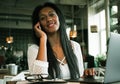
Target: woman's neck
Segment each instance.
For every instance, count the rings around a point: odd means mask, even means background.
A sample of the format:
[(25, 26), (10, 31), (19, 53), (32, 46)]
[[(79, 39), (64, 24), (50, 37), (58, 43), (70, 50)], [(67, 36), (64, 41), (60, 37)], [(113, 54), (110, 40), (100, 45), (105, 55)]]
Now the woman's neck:
[(57, 44), (58, 45), (60, 45), (60, 37), (59, 33), (55, 33), (50, 35), (49, 34), (48, 39), (52, 47)]

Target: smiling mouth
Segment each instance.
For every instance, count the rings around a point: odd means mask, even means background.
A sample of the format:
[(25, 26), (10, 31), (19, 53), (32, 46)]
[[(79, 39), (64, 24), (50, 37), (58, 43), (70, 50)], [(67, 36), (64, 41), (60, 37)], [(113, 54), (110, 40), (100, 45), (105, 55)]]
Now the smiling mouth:
[(55, 25), (53, 24), (49, 24), (48, 27), (53, 27)]
[(52, 27), (56, 24), (54, 22), (47, 25), (47, 26), (51, 28)]

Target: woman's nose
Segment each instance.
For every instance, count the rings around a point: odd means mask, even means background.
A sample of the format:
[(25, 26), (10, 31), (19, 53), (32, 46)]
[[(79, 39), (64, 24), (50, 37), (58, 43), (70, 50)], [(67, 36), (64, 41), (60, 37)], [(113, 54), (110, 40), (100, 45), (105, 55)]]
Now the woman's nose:
[(47, 19), (47, 21), (51, 21), (52, 19), (52, 18), (48, 16)]

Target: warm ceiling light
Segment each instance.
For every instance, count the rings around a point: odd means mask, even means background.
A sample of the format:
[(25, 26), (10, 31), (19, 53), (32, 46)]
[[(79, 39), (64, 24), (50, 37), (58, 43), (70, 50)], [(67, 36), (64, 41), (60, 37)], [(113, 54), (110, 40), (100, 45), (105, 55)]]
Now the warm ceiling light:
[(70, 37), (73, 38), (77, 37), (77, 31), (71, 30), (70, 33)]
[(74, 25), (74, 29), (70, 31), (70, 38), (74, 38), (78, 36), (77, 35), (76, 25)]
[(13, 37), (11, 36), (7, 37), (6, 38), (6, 42), (9, 43), (13, 43)]

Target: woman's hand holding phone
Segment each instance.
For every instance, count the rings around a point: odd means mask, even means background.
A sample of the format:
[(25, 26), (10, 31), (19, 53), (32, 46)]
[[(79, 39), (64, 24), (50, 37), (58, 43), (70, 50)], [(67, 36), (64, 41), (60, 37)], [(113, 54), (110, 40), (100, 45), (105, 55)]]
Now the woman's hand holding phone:
[(39, 22), (35, 24), (34, 29), (35, 32), (37, 37), (42, 38), (46, 38), (47, 40), (47, 36), (45, 32), (41, 30), (40, 23)]

